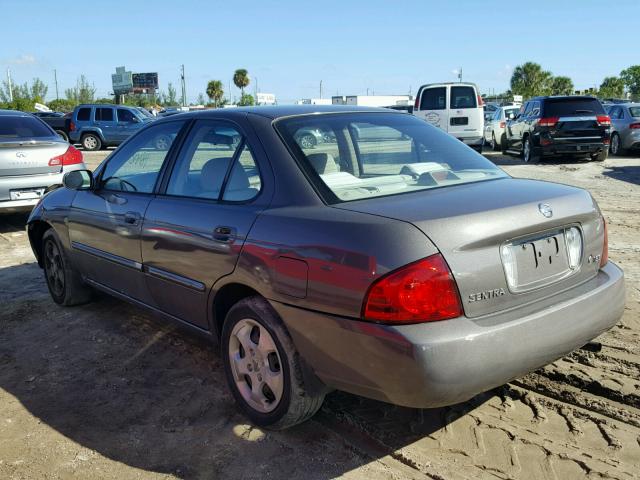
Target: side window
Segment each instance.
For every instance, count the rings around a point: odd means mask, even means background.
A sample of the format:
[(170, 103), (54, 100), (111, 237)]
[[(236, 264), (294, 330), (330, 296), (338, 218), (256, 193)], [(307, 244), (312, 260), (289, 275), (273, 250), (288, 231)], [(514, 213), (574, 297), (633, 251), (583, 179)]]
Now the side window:
[(162, 165), (172, 144), (185, 121), (174, 121), (155, 125), (141, 132), (117, 150), (107, 164), (101, 176), (101, 188), (113, 191), (148, 193), (152, 192)]
[(421, 99), (420, 108), (422, 110), (446, 110), (446, 87), (435, 87), (433, 88), (427, 88), (423, 91)]
[(78, 110), (77, 117), (77, 121), (89, 121), (90, 119), (91, 108), (85, 107), (86, 108), (81, 108)]
[(503, 118), (503, 114), (504, 110), (500, 108), (498, 109), (497, 109), (493, 116), (492, 120), (497, 121), (501, 120)]
[(529, 116), (529, 115), (533, 109), (533, 103), (535, 102), (527, 102), (525, 106), (524, 111), (522, 116), (525, 117)]
[(624, 118), (622, 109), (619, 107), (613, 107), (610, 111), (610, 115), (612, 119), (620, 119)]
[(450, 108), (456, 109), (469, 108), (475, 108), (477, 105), (476, 93), (474, 88), (469, 86), (451, 86), (451, 95)]
[(111, 108), (99, 107), (101, 108), (96, 108), (95, 115), (95, 121), (113, 121), (113, 109)]
[(538, 101), (534, 101), (536, 102), (533, 102), (532, 110), (530, 114), (530, 116), (538, 116), (540, 113), (540, 102)]
[(201, 121), (193, 128), (186, 141), (183, 151), (175, 165), (170, 178), (166, 193), (172, 195), (218, 200), (228, 173), (231, 168), (223, 199), (239, 201), (249, 200), (257, 195), (261, 186), (259, 173), (249, 147), (245, 145), (242, 134), (234, 128), (220, 122), (212, 121)]
[(134, 114), (130, 111), (131, 110), (118, 108), (117, 111), (118, 122), (123, 123), (133, 123), (135, 118)]

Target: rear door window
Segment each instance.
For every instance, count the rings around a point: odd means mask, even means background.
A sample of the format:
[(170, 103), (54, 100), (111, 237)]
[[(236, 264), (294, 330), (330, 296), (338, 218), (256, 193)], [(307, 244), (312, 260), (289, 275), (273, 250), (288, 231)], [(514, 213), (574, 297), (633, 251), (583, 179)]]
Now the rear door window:
[(89, 121), (90, 119), (91, 108), (80, 108), (78, 111), (77, 116), (77, 120), (80, 121)]
[(450, 108), (454, 109), (471, 108), (475, 108), (477, 105), (475, 90), (473, 87), (467, 86), (451, 86), (451, 95)]
[(423, 110), (446, 110), (446, 87), (435, 87), (433, 88), (427, 88), (423, 91), (421, 100), (420, 109)]
[(635, 118), (638, 117), (640, 117), (640, 107), (630, 107), (629, 110), (631, 116)]
[(604, 115), (605, 113), (604, 109), (599, 101), (594, 98), (579, 98), (562, 98), (556, 99), (550, 98), (545, 101), (544, 110), (544, 116), (549, 117), (578, 116)]
[(112, 108), (108, 108), (102, 107), (100, 108), (96, 108), (95, 116), (95, 120), (98, 121), (113, 121), (114, 117)]

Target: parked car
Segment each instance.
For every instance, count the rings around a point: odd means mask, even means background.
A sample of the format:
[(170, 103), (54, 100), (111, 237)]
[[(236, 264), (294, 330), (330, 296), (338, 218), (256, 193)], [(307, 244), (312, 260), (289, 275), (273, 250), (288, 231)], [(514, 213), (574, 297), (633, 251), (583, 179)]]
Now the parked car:
[(611, 105), (606, 109), (611, 119), (611, 139), (610, 152), (614, 155), (624, 155), (630, 150), (635, 150), (640, 149), (640, 103), (624, 103), (626, 104)]
[(76, 107), (72, 114), (69, 129), (69, 137), (72, 143), (80, 143), (85, 150), (93, 151), (110, 146), (117, 146), (146, 124), (154, 120), (141, 114), (136, 107), (104, 104), (84, 104)]
[(499, 104), (495, 102), (488, 102), (483, 105), (483, 112), (485, 124), (486, 127), (486, 122), (491, 118), (492, 118), (495, 113), (496, 110), (500, 108)]
[(61, 137), (66, 141), (69, 142), (69, 132), (71, 117), (71, 113), (55, 112), (34, 112), (31, 113), (39, 118), (48, 125)]
[(40, 199), (48, 188), (62, 184), (63, 175), (68, 171), (87, 168), (83, 162), (82, 153), (62, 139), (44, 122), (31, 114), (9, 110), (0, 110), (0, 213), (9, 213), (30, 210)]
[(590, 156), (592, 160), (602, 161), (607, 158), (610, 136), (611, 122), (602, 105), (596, 98), (589, 96), (550, 96), (546, 97), (536, 97), (526, 102), (514, 119), (507, 121), (504, 142), (501, 141), (501, 147), (504, 153), (510, 150), (519, 153), (525, 162), (535, 163), (543, 157), (562, 156)]
[(489, 119), (485, 121), (484, 136), (484, 141), (490, 144), (493, 150), (501, 150), (501, 142), (503, 141), (506, 124), (507, 121), (515, 117), (519, 111), (519, 107), (510, 106), (505, 107), (498, 107)]
[(416, 96), (413, 115), (423, 119), (462, 141), (479, 152), (482, 152), (483, 138), (484, 118), (483, 101), (475, 84), (471, 83), (438, 83), (425, 85), (420, 87)]
[[(68, 173), (64, 188), (48, 193), (28, 218), (28, 236), (54, 302), (67, 306), (90, 300), (92, 287), (146, 308), (218, 342), (229, 387), (237, 403), (256, 425), (282, 429), (308, 419), (320, 408), (325, 394), (333, 388), (408, 407), (433, 407), (458, 403), (564, 356), (613, 326), (623, 313), (625, 292), (622, 270), (608, 260), (606, 224), (592, 195), (572, 186), (511, 177), (454, 138), (413, 116), (384, 109), (342, 106), (291, 106), (221, 109), (171, 116), (147, 125), (116, 150), (93, 173), (87, 170)], [(323, 151), (300, 144), (298, 131), (332, 131), (337, 141)], [(390, 128), (399, 134), (361, 143), (352, 133), (354, 125), (377, 132)], [(158, 135), (173, 139), (169, 149), (155, 149)], [(232, 154), (228, 151), (232, 132), (242, 138)]]

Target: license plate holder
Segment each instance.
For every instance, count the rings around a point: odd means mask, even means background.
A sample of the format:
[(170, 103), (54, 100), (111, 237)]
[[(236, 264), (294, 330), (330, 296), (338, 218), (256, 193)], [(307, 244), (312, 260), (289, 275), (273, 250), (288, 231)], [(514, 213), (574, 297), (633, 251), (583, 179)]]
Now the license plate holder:
[(38, 199), (44, 194), (45, 188), (44, 187), (40, 188), (23, 189), (15, 190), (10, 190), (10, 200), (14, 201)]

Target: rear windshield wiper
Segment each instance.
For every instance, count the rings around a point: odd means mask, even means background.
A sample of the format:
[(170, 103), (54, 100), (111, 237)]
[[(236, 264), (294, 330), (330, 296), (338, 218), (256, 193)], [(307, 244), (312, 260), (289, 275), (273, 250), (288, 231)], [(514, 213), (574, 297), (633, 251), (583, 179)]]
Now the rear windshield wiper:
[(583, 109), (577, 109), (579, 110), (575, 110), (574, 113), (594, 113), (593, 110)]

